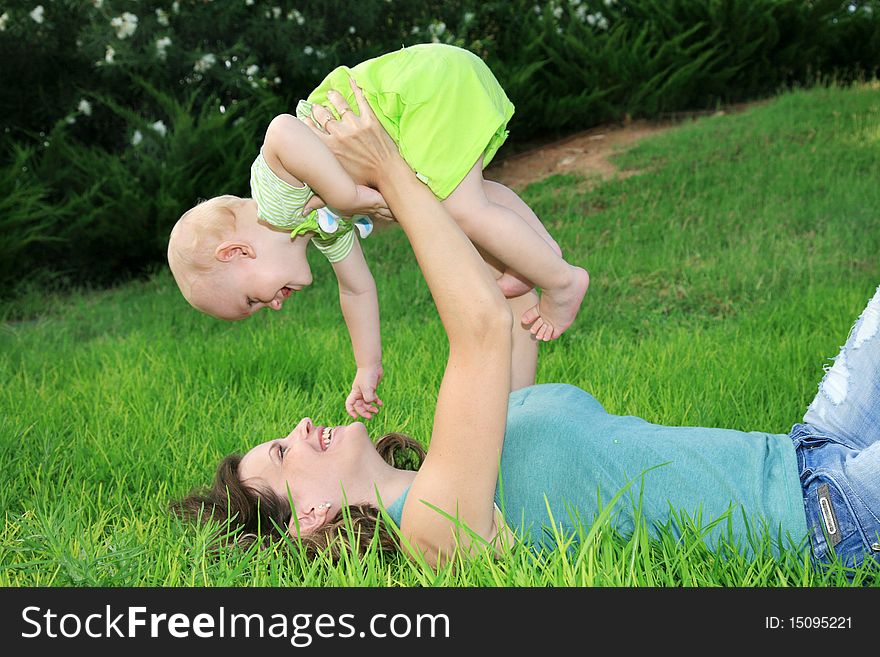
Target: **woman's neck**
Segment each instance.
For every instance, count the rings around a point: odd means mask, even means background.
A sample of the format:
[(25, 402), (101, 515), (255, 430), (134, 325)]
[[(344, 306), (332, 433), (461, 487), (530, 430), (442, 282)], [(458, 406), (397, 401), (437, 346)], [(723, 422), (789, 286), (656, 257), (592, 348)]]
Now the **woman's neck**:
[(401, 496), (404, 492), (412, 483), (417, 473), (415, 471), (399, 469), (388, 465), (388, 469), (381, 478), (375, 481), (375, 488), (372, 497), (376, 506), (378, 506), (377, 492), (382, 501), (382, 506), (386, 508)]

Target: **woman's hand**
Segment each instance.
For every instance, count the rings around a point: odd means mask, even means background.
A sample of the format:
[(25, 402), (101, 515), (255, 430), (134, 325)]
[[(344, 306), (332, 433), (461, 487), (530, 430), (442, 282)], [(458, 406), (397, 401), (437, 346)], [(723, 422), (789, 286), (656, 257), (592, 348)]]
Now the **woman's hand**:
[(349, 82), (357, 101), (359, 115), (355, 115), (341, 94), (334, 90), (328, 91), (328, 98), (336, 109), (341, 118), (336, 121), (329, 109), (319, 105), (314, 106), (313, 111), (314, 120), (326, 128), (326, 132), (309, 119), (306, 122), (322, 142), (326, 145), (356, 182), (374, 188), (380, 188), (380, 178), (387, 173), (387, 165), (392, 162), (403, 162), (397, 147), (384, 129), (367, 102), (360, 88), (350, 78)]

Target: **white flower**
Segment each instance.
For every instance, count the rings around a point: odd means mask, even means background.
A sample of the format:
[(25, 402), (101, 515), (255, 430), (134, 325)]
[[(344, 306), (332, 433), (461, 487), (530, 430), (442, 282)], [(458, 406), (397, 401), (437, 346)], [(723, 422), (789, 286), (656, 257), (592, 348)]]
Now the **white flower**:
[(465, 24), (469, 24), (473, 21), (475, 17), (475, 13), (473, 12), (465, 12), (463, 16), (463, 21)]
[(73, 115), (69, 115), (65, 117), (65, 121), (66, 123), (71, 125), (75, 123), (77, 118)]
[(111, 26), (115, 29), (117, 38), (124, 39), (132, 35), (136, 31), (138, 23), (138, 17), (130, 12), (125, 12), (120, 16), (114, 17), (110, 22)]
[(167, 132), (167, 128), (163, 121), (159, 120), (150, 125), (153, 130), (157, 132), (162, 137), (166, 136)]
[(157, 8), (155, 11), (157, 17), (157, 21), (160, 25), (165, 26), (169, 26), (169, 16), (167, 12), (160, 8)]
[(281, 78), (276, 76), (273, 81), (276, 85), (280, 84), (282, 82)]
[(287, 20), (295, 20), (298, 25), (303, 25), (305, 21), (304, 16), (298, 10), (294, 9), (287, 14)]
[(540, 6), (536, 4), (536, 5), (533, 6), (533, 9), (534, 13), (540, 15), (542, 12), (542, 10)]
[(587, 19), (587, 15), (588, 7), (585, 5), (580, 5), (576, 7), (575, 12), (576, 17), (583, 23)]
[(604, 0), (604, 3), (606, 7), (610, 7), (614, 5), (615, 5), (617, 0)]
[(433, 42), (439, 42), (439, 37), (443, 35), (446, 31), (446, 27), (445, 23), (441, 21), (436, 21), (438, 22), (433, 22), (428, 25), (428, 30)]
[(254, 4), (254, 0), (245, 0), (246, 7), (247, 6), (251, 6)]
[(77, 108), (79, 112), (89, 117), (92, 113), (92, 106), (89, 101), (85, 99), (81, 99), (78, 104)]
[(9, 16), (8, 12), (4, 12), (0, 17), (0, 31), (5, 31)]
[(44, 8), (42, 5), (38, 5), (28, 14), (36, 23), (40, 24), (44, 22)]
[(351, 26), (347, 29), (350, 34), (354, 34), (356, 33), (356, 29), (355, 26)]
[(252, 76), (256, 74), (259, 70), (259, 66), (254, 64), (252, 64), (247, 68), (245, 72), (247, 76)]
[(586, 20), (589, 25), (598, 27), (600, 29), (607, 29), (609, 24), (607, 18), (603, 16), (602, 12), (595, 12), (597, 13), (587, 15)]
[(172, 9), (173, 13), (178, 14), (179, 12), (179, 2), (176, 0), (172, 3)]
[(135, 130), (132, 136), (131, 141), (131, 145), (135, 146), (139, 145), (143, 140), (143, 136), (140, 130)]
[(115, 50), (111, 45), (107, 45), (104, 60), (106, 63), (110, 64), (114, 62)]
[(271, 9), (273, 17), (277, 19), (281, 17), (282, 11), (281, 7), (277, 6), (276, 6)]
[(168, 47), (172, 44), (171, 38), (166, 36), (162, 37), (156, 41), (156, 45), (157, 55), (161, 60), (165, 60), (167, 55), (166, 51)]
[(316, 57), (319, 59), (323, 59), (326, 57), (326, 53), (323, 50), (319, 49), (315, 52)]
[(212, 67), (216, 62), (216, 56), (210, 53), (209, 53), (202, 56), (195, 64), (193, 68), (196, 72), (202, 73), (206, 71)]
[(93, 5), (96, 9), (101, 9), (103, 5), (104, 0), (91, 0), (91, 1)]
[(558, 19), (562, 17), (563, 11), (562, 7), (557, 5), (553, 9), (553, 14), (556, 19)]
[(314, 53), (314, 49), (310, 46), (306, 46), (303, 50), (303, 53), (308, 56), (312, 55)]

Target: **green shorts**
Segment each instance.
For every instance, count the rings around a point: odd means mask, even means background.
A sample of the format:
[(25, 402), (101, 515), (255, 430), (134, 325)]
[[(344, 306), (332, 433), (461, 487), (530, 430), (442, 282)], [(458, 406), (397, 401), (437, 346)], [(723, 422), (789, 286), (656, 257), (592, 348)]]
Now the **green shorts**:
[(450, 195), (482, 155), (485, 168), (508, 136), (507, 125), (515, 108), (485, 63), (473, 53), (450, 45), (430, 43), (412, 46), (365, 61), (352, 68), (339, 67), (332, 71), (310, 95), (307, 101), (333, 108), (327, 99), (327, 90), (334, 89), (341, 93), (356, 112), (357, 107), (348, 79), (352, 77), (364, 92), (366, 99), (382, 124), (400, 149), (401, 155), (440, 200)]

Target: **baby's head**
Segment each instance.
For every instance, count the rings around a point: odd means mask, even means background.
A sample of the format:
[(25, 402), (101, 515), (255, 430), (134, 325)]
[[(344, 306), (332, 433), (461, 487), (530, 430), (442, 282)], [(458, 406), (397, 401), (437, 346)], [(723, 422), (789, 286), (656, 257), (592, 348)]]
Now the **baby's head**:
[(230, 195), (223, 195), (202, 202), (184, 213), (172, 229), (167, 252), (169, 266), (182, 294), (193, 307), (217, 318), (229, 320), (244, 319), (265, 306), (277, 310), (292, 293), (311, 283), (312, 279), (305, 252), (308, 237), (301, 236), (291, 240), (288, 234), (274, 229), (258, 219), (256, 202)]

